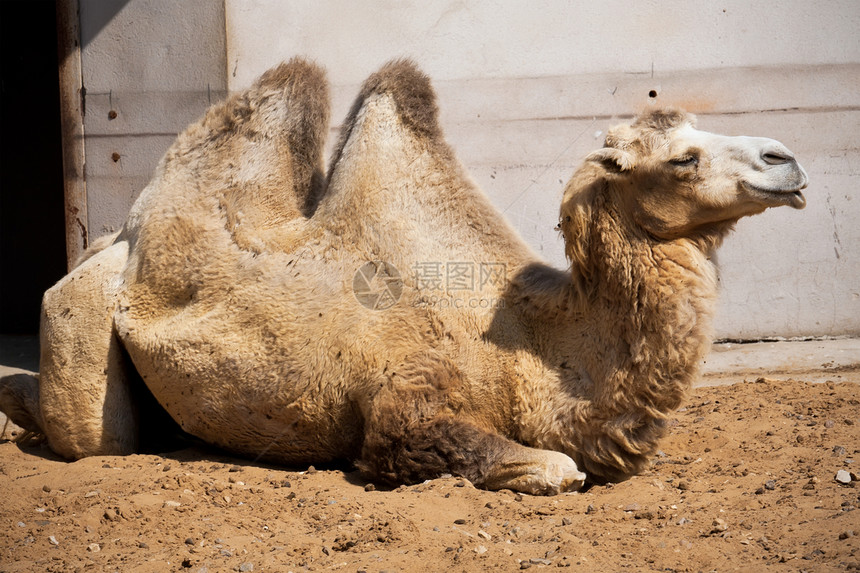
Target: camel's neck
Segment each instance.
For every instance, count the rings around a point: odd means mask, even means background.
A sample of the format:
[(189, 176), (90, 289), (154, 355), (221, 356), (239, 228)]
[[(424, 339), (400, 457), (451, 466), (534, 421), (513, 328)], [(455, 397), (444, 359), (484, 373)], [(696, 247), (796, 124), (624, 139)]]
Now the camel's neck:
[(687, 240), (661, 242), (626, 231), (631, 228), (611, 209), (604, 209), (595, 214), (590, 263), (593, 269), (590, 286), (580, 296), (587, 296), (588, 323), (601, 324), (602, 345), (608, 351), (595, 359), (590, 368), (595, 379), (594, 407), (610, 416), (637, 411), (657, 418), (677, 409), (697, 372), (699, 363), (711, 341), (711, 325), (717, 290), (715, 268), (699, 245)]
[[(543, 349), (554, 348), (553, 359), (571, 362), (581, 369), (567, 374), (581, 381), (567, 384), (577, 395), (567, 416), (579, 435), (563, 438), (554, 446), (581, 452), (594, 448), (591, 460), (581, 459), (592, 472), (616, 477), (634, 472), (656, 445), (666, 416), (680, 406), (698, 370), (698, 365), (711, 343), (711, 322), (716, 296), (716, 271), (701, 247), (690, 241), (657, 242), (644, 237), (624, 236), (625, 226), (608, 210), (595, 215), (588, 249), (589, 278), (578, 284), (569, 275), (563, 285), (558, 277), (550, 279), (533, 269), (520, 290), (531, 294), (536, 336), (541, 337), (539, 323), (554, 325), (544, 331)], [(616, 451), (609, 460), (602, 460), (601, 452)], [(551, 322), (542, 312), (550, 312), (557, 318)], [(569, 438), (575, 445), (564, 445)]]

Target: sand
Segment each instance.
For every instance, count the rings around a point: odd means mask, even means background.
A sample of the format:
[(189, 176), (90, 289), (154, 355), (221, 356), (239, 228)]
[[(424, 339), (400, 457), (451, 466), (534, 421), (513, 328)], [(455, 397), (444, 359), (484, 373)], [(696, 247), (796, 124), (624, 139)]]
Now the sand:
[(846, 382), (818, 382), (761, 380), (693, 390), (686, 406), (673, 417), (671, 432), (647, 471), (625, 482), (549, 498), (479, 490), (461, 478), (447, 477), (393, 490), (375, 487), (350, 468), (279, 468), (232, 457), (204, 446), (153, 455), (90, 458), (68, 463), (43, 446), (0, 443), (0, 572), (50, 571), (193, 572), (242, 571), (498, 571), (572, 569), (587, 571), (860, 571), (860, 373), (838, 376)]

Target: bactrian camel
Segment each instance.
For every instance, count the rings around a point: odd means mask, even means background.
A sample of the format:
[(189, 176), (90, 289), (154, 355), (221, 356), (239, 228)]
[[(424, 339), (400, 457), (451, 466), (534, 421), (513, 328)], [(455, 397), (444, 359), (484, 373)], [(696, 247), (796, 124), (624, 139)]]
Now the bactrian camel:
[(233, 453), (295, 467), (345, 458), (378, 483), (413, 483), (445, 474), (462, 476), (481, 488), (552, 494), (633, 476), (649, 462), (666, 430), (667, 417), (681, 405), (709, 346), (717, 286), (712, 254), (739, 218), (782, 205), (803, 208), (807, 175), (784, 145), (771, 139), (714, 135), (694, 128), (694, 117), (678, 110), (652, 109), (609, 131), (604, 147), (587, 156), (564, 190), (559, 219), (570, 269), (560, 271), (540, 261), (466, 174), (441, 133), (433, 89), (427, 77), (408, 61), (390, 62), (366, 81), (346, 120), (326, 176), (321, 155), (329, 118), (328, 88), (323, 70), (296, 58), (265, 73), (251, 88), (215, 106), (177, 138), (132, 208), (123, 228), (46, 293), (42, 305), (40, 375), (6, 377), (0, 391), (0, 407), (19, 425), (44, 434), (53, 450), (66, 458), (135, 452), (150, 409), (138, 407), (139, 380), (186, 433)]

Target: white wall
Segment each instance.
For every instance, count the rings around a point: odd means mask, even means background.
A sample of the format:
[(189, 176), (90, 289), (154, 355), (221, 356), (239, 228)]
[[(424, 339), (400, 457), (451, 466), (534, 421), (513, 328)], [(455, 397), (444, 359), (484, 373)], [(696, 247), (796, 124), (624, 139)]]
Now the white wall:
[[(102, 95), (125, 85), (123, 98), (137, 109), (158, 108), (123, 131), (106, 119), (109, 105), (102, 99), (94, 119), (86, 118), (90, 227), (94, 233), (118, 225), (159, 155), (179, 129), (205, 106), (203, 85), (238, 91), (269, 67), (296, 54), (312, 57), (327, 68), (333, 87), (335, 124), (343, 118), (361, 81), (388, 59), (408, 55), (435, 80), (447, 136), (474, 177), (532, 245), (555, 265), (566, 265), (555, 227), (562, 186), (585, 154), (601, 145), (606, 129), (646, 105), (678, 104), (698, 114), (701, 128), (729, 134), (762, 135), (779, 139), (795, 151), (811, 177), (806, 211), (778, 209), (742, 222), (719, 253), (723, 290), (717, 328), (719, 337), (744, 338), (860, 334), (860, 197), (856, 197), (860, 160), (860, 4), (853, 0), (760, 2), (650, 1), (562, 1), (494, 2), (490, 0), (391, 2), (385, 0), (316, 2), (280, 0), (224, 0), (223, 15), (218, 1), (134, 0), (105, 28), (109, 42), (104, 49), (84, 48), (84, 73)], [(128, 171), (118, 173), (105, 142), (97, 143), (90, 134), (141, 133), (151, 130), (161, 135), (123, 140), (141, 160), (121, 159)], [(159, 63), (186, 84), (147, 74)], [(98, 150), (97, 190), (90, 179), (90, 149)], [(136, 36), (141, 19), (156, 23)]]

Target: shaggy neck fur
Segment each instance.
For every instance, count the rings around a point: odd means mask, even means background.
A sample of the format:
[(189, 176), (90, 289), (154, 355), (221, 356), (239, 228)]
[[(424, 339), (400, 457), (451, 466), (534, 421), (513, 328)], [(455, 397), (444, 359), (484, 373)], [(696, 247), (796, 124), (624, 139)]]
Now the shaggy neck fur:
[(582, 256), (572, 260), (571, 274), (552, 288), (534, 272), (520, 284), (520, 295), (530, 299), (536, 326), (549, 324), (545, 312), (551, 308), (556, 314), (555, 329), (545, 332), (547, 346), (562, 344), (561, 356), (572, 356), (583, 366), (585, 382), (578, 385), (584, 392), (559, 410), (558, 426), (562, 430), (549, 446), (572, 453), (578, 464), (597, 481), (619, 481), (643, 469), (664, 433), (665, 418), (681, 405), (711, 341), (711, 325), (716, 296), (716, 273), (708, 255), (728, 229), (712, 229), (693, 240), (658, 241), (642, 231), (606, 198), (610, 193), (600, 193), (589, 206), (585, 233), (565, 235), (581, 244), (568, 245), (568, 252), (579, 252)]

